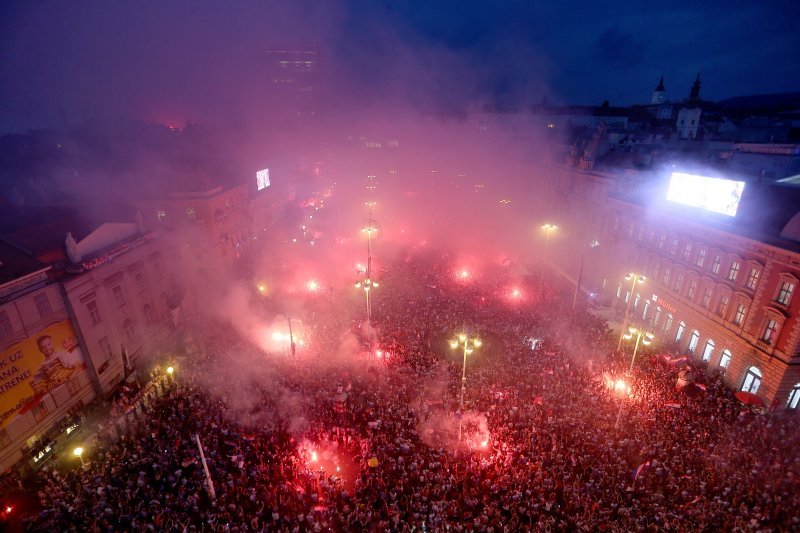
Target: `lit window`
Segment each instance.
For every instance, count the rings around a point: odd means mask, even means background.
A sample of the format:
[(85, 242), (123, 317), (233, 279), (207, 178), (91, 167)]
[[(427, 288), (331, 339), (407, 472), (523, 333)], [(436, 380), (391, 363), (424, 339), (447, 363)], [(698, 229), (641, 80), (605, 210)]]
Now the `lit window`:
[(744, 304), (739, 304), (736, 311), (733, 322), (737, 325), (742, 325), (746, 314), (747, 309)]
[(3, 311), (0, 314), (0, 339), (5, 339), (10, 337), (14, 334), (14, 330), (7, 312)]
[(740, 261), (734, 260), (731, 265), (728, 275), (727, 279), (730, 281), (734, 281), (737, 279), (738, 275), (741, 266)]
[(714, 348), (715, 344), (713, 340), (709, 339), (706, 344), (703, 351), (702, 358), (703, 361), (709, 361), (713, 353)]
[(722, 352), (719, 364), (719, 366), (723, 368), (728, 368), (729, 365), (732, 358), (732, 356), (731, 352), (727, 349), (726, 349)]
[(671, 243), (670, 249), (669, 253), (671, 254), (669, 255), (674, 255), (677, 253), (678, 245), (679, 243), (677, 238), (674, 238)]
[(718, 274), (720, 269), (721, 263), (721, 256), (717, 254), (718, 255), (715, 255), (713, 260), (711, 270), (714, 275)]
[(747, 279), (746, 286), (748, 289), (755, 290), (760, 276), (760, 270), (756, 268), (751, 268)]
[(693, 354), (694, 354), (698, 344), (700, 335), (698, 330), (694, 330), (691, 335), (688, 347), (688, 351)]
[(50, 316), (52, 313), (52, 311), (48, 297), (46, 293), (40, 293), (34, 297), (34, 299), (37, 309), (40, 318), (44, 318)]
[(772, 344), (774, 342), (778, 328), (778, 322), (774, 319), (768, 319), (765, 327), (761, 337), (762, 341), (768, 344)]
[(157, 210), (156, 213), (156, 217), (159, 222), (162, 222), (166, 217), (166, 211), (164, 210)]
[(695, 292), (697, 284), (696, 280), (690, 280), (689, 283), (687, 293), (687, 298), (692, 299), (693, 299)]
[(729, 297), (726, 295), (722, 295), (719, 300), (717, 310), (718, 315), (725, 318), (729, 303)]
[(714, 290), (710, 287), (706, 287), (706, 288), (703, 292), (703, 308), (704, 306), (707, 310), (708, 309), (708, 305), (711, 301), (711, 294)]
[(791, 300), (792, 295), (794, 290), (794, 283), (788, 281), (784, 281), (781, 286), (781, 288), (776, 299), (778, 303), (788, 306)]
[(684, 333), (686, 326), (685, 322), (681, 321), (677, 329), (676, 333), (675, 342), (681, 341), (680, 340)]
[(741, 390), (747, 392), (756, 393), (760, 385), (762, 376), (761, 372), (758, 368), (753, 366), (748, 369), (745, 376), (742, 386)]
[(687, 262), (690, 258), (692, 247), (691, 243), (687, 243), (684, 247), (682, 255), (682, 259)]
[(704, 264), (706, 256), (706, 250), (702, 248), (698, 250), (698, 254), (695, 261), (695, 265), (699, 268), (702, 268)]
[[(794, 386), (794, 387), (790, 393), (787, 404), (787, 409), (796, 409), (800, 403), (800, 382)], [(0, 442), (0, 447), (2, 447), (1, 440)]]
[(662, 233), (660, 237), (658, 249), (661, 250), (663, 249), (666, 239), (666, 235)]

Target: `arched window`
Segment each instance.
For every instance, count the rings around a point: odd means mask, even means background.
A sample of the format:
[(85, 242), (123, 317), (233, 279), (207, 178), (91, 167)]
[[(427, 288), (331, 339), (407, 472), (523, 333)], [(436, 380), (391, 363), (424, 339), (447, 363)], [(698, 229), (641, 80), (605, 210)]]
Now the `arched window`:
[(656, 308), (653, 319), (652, 324), (653, 328), (655, 329), (660, 323), (661, 316), (662, 312), (662, 310), (660, 306), (656, 306)]
[(700, 336), (699, 331), (695, 330), (694, 329), (691, 335), (688, 347), (688, 349), (690, 353), (694, 353), (697, 347), (698, 341), (699, 343), (699, 338)]
[(640, 303), (641, 298), (639, 293), (637, 293), (634, 300), (633, 304), (633, 308), (636, 309), (638, 309), (639, 301)]
[(787, 406), (788, 409), (796, 409), (800, 403), (800, 383), (798, 383), (793, 388), (789, 395)]
[(123, 324), (123, 328), (126, 338), (130, 341), (135, 341), (135, 333), (133, 323), (130, 319), (126, 319)]
[(725, 349), (722, 351), (721, 358), (719, 364), (720, 367), (724, 368), (728, 368), (729, 365), (732, 358), (732, 354), (729, 349)]
[(745, 375), (741, 389), (743, 391), (752, 393), (756, 393), (759, 387), (761, 382), (762, 374), (760, 370), (755, 366), (751, 366), (747, 371)]
[(671, 328), (673, 321), (673, 316), (672, 314), (668, 314), (663, 328), (665, 333), (669, 331)]
[(676, 333), (675, 342), (679, 342), (682, 337), (685, 330), (686, 326), (685, 322), (681, 321), (679, 325)]
[(650, 304), (650, 301), (649, 300), (645, 300), (645, 302), (642, 316), (644, 320), (646, 320)]
[(713, 340), (709, 339), (705, 345), (704, 350), (702, 356), (702, 361), (709, 361), (712, 355), (715, 345)]

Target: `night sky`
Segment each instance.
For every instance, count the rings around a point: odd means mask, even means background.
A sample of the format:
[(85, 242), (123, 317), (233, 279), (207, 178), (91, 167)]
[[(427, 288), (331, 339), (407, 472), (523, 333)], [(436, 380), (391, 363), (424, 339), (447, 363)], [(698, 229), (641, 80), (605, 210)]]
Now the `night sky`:
[(703, 99), (719, 100), (735, 96), (798, 91), (800, 84), (800, 4), (795, 0), (765, 2), (680, 0), (668, 2), (615, 1), (489, 2), (483, 0), (369, 1), (222, 1), (70, 2), (46, 1), (2, 3), (0, 16), (0, 132), (62, 124), (62, 115), (73, 124), (86, 119), (133, 118), (148, 120), (237, 120), (262, 103), (264, 49), (318, 46), (330, 103), (348, 110), (348, 105), (411, 106), (426, 111), (452, 111), (486, 103), (515, 106), (541, 102), (545, 96), (549, 103), (598, 104), (607, 99), (613, 105), (646, 104), (663, 71), (669, 100), (685, 99), (697, 73), (701, 73)]

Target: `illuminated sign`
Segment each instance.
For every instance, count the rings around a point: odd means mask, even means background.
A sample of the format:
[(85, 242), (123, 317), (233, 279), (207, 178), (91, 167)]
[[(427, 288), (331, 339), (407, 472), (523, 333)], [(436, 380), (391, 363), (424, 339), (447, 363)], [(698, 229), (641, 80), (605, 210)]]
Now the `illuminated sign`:
[(257, 190), (261, 190), (269, 186), (270, 186), (269, 168), (257, 171), (256, 175), (257, 181)]
[(671, 176), (666, 199), (669, 201), (733, 217), (737, 211), (745, 183), (741, 181), (736, 181), (675, 172)]
[(7, 425), (16, 415), (25, 413), (40, 403), (57, 389), (66, 385), (78, 373), (85, 371), (85, 363), (69, 319), (54, 324), (0, 352), (0, 427)]

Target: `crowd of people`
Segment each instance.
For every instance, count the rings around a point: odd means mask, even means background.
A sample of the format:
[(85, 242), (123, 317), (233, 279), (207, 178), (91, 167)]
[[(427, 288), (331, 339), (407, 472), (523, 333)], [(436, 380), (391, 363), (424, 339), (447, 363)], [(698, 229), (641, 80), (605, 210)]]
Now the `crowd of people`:
[[(454, 276), (448, 256), (433, 253), (400, 259), (390, 266), (373, 302), (371, 326), (365, 323), (362, 303), (342, 296), (329, 313), (315, 312), (316, 322), (307, 321), (309, 338), (295, 356), (262, 353), (230, 325), (205, 322), (193, 334), (193, 350), (170, 377), (157, 373), (127, 411), (125, 427), (104, 425), (87, 464), (64, 470), (48, 467), (37, 474), (40, 511), (26, 520), (28, 529), (52, 531), (492, 531), (759, 531), (799, 529), (800, 430), (796, 416), (755, 410), (737, 401), (720, 377), (696, 369), (694, 395), (676, 387), (679, 367), (657, 354), (644, 353), (628, 376), (629, 354), (613, 351), (606, 322), (582, 310), (572, 311), (570, 296), (537, 277), (516, 279), (501, 265), (467, 281)], [(462, 407), (462, 352), (452, 351), (446, 341), (453, 333), (466, 331), (485, 340), (468, 359)], [(506, 288), (516, 280), (520, 297), (509, 298)], [(324, 472), (317, 457), (331, 457)]]

